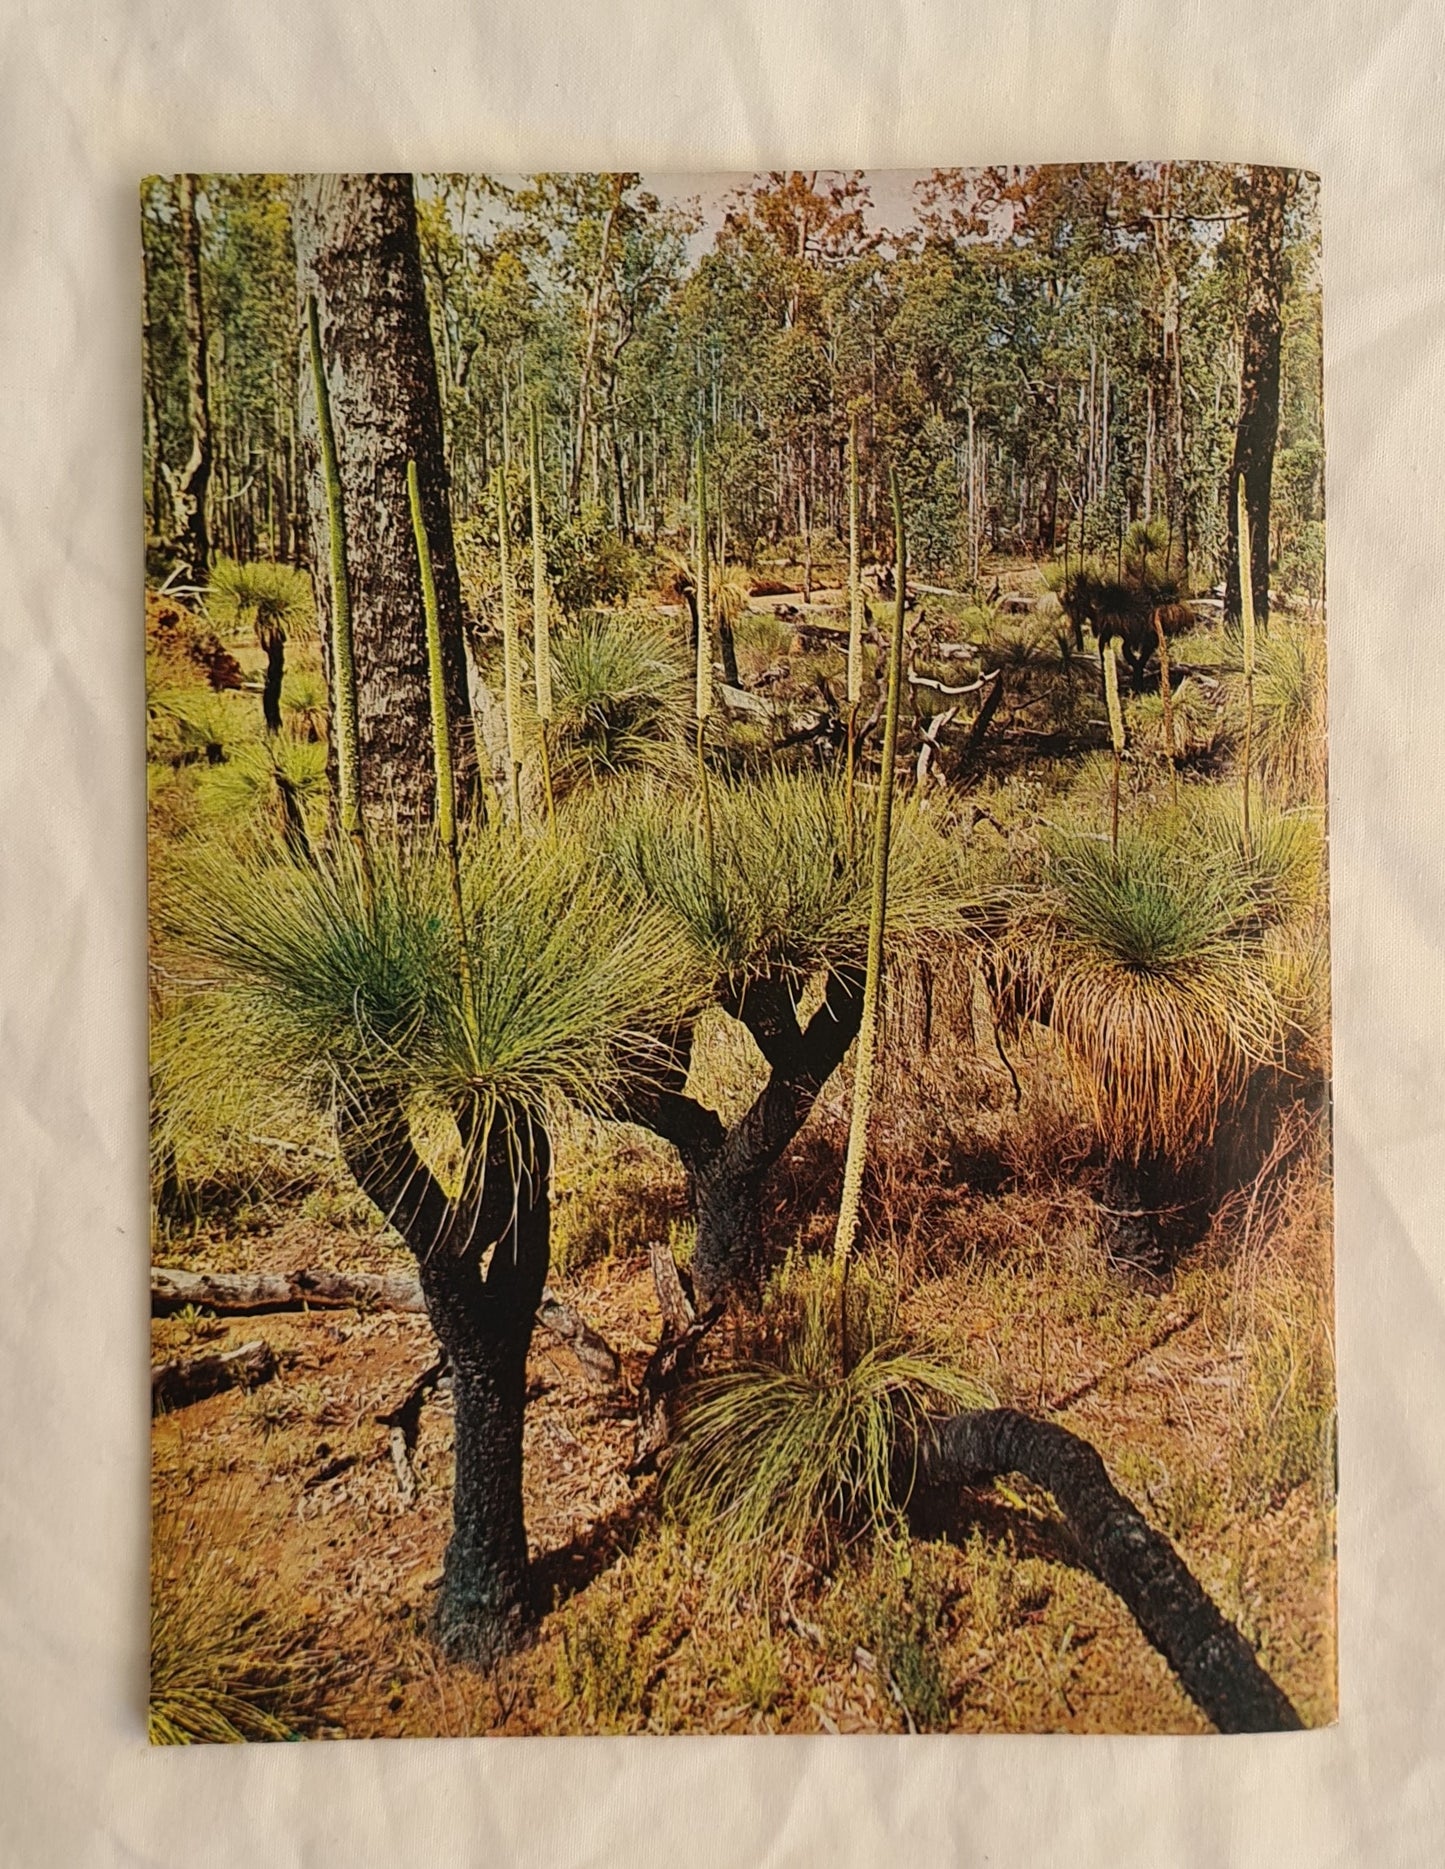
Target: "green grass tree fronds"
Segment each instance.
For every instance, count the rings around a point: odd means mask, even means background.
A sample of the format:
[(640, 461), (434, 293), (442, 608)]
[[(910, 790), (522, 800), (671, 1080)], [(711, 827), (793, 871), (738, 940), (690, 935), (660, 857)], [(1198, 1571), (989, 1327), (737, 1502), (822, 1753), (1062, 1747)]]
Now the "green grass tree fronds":
[(1048, 844), (1042, 895), (1023, 911), (1021, 941), (1035, 1014), (1051, 1028), (1104, 1153), (1106, 1168), (1105, 1232), (1123, 1256), (1156, 1260), (1182, 1235), (1195, 1209), (1189, 1187), (1224, 1118), (1238, 1108), (1255, 1074), (1281, 1061), (1285, 1022), (1271, 982), (1271, 927), (1288, 912), (1288, 891), (1299, 886), (1304, 858), (1283, 830), (1273, 840), (1266, 867), (1242, 846), (1242, 826), (1230, 826), (1234, 845), (1210, 825), (1182, 823), (1175, 812), (1122, 834), (1117, 850), (1085, 835), (1055, 836)]
[(879, 1020), (879, 999), (883, 969), (883, 945), (886, 920), (907, 582), (907, 541), (900, 486), (895, 471), (890, 476), (895, 528), (896, 597), (892, 631), (890, 635), (882, 762), (873, 828), (869, 898), (869, 923), (862, 1008), (854, 1071), (853, 1099), (833, 1257), (840, 1273), (845, 1272), (857, 1232), (862, 1182), (866, 1158)]
[(836, 1336), (833, 1283), (823, 1267), (797, 1267), (789, 1260), (774, 1278), (769, 1303), (780, 1285), (790, 1313), (765, 1356), (706, 1378), (687, 1397), (664, 1485), (665, 1505), (707, 1551), (712, 1567), (726, 1579), (763, 1589), (788, 1558), (829, 1565), (845, 1542), (863, 1537), (903, 1538), (910, 1475), (899, 1449), (919, 1440), (929, 1415), (989, 1405), (988, 1391), (946, 1365), (912, 1350), (890, 1329), (873, 1327), (868, 1303), (857, 1308), (841, 1370)]
[[(664, 913), (701, 968), (710, 1001), (747, 1028), (769, 1068), (769, 1078), (749, 1110), (732, 1126), (685, 1089), (694, 1045), (691, 1022), (678, 1026), (668, 1080), (634, 1101), (628, 1115), (673, 1143), (689, 1170), (699, 1232), (691, 1269), (705, 1305), (756, 1286), (765, 1264), (761, 1197), (768, 1177), (857, 1034), (862, 1012), (873, 898), (872, 844), (852, 851), (842, 788), (822, 778), (775, 771), (757, 780), (717, 788), (715, 850), (710, 853), (700, 806), (688, 815), (675, 794), (654, 788), (635, 792), (620, 812), (612, 800), (594, 807), (597, 839), (628, 892)], [(893, 813), (887, 908), (888, 936), (911, 950), (967, 942), (996, 910), (993, 881), (973, 871), (976, 847), (952, 844), (929, 814), (908, 798)], [(800, 1005), (822, 998), (805, 1022)]]
[(349, 578), (345, 505), (315, 295), (309, 294), (306, 309), (310, 358), (317, 409), (322, 471), (328, 510), (332, 625), (331, 668), (335, 699), (340, 824), (343, 832), (365, 851), (365, 836), (361, 807), (360, 737)]
[(203, 806), (225, 818), (244, 818), (257, 815), (274, 818), (292, 854), (303, 860), (311, 855), (312, 814), (327, 797), (326, 747), (285, 732), (243, 745), (227, 761), (207, 767), (197, 790)]
[(1325, 647), (1323, 631), (1313, 624), (1276, 617), (1262, 643), (1258, 644), (1254, 683), (1252, 749), (1260, 779), (1287, 805), (1322, 804), (1325, 794), (1327, 736)]
[(1176, 802), (1178, 795), (1178, 758), (1176, 742), (1173, 689), (1171, 675), (1168, 636), (1158, 609), (1153, 614), (1158, 653), (1160, 693), (1165, 752), (1170, 774), (1171, 796)]
[(521, 844), (506, 825), (475, 828), (460, 845), (461, 895), (472, 991), (465, 994), (448, 865), (435, 840), (376, 844), (367, 875), (349, 844), (305, 867), (277, 862), (265, 852), (200, 852), (167, 901), (170, 939), (196, 970), (194, 994), (230, 1010), (229, 1025), (245, 1034), (234, 1065), (309, 1099), (331, 1118), (353, 1179), (414, 1252), (431, 1323), (456, 1368), (457, 1451), (452, 1530), (437, 1613), (439, 1635), (450, 1652), (486, 1663), (517, 1639), (528, 1603), (520, 1463), (526, 1355), (548, 1265), (550, 1122), (563, 1103), (601, 1115), (654, 1067), (657, 1034), (685, 1014), (690, 958), (662, 916), (627, 899), (583, 849), (559, 839)]
[(686, 772), (685, 731), (689, 680), (670, 640), (650, 621), (608, 611), (591, 611), (569, 620), (552, 638), (553, 690), (553, 748), (559, 789), (641, 772), (665, 773)]
[(315, 1733), (324, 1723), (325, 1674), (305, 1652), (295, 1631), (278, 1629), (258, 1602), (257, 1581), (238, 1574), (226, 1545), (240, 1536), (232, 1512), (212, 1507), (201, 1522), (175, 1507), (157, 1513), (152, 1539), (148, 1735), (153, 1746), (292, 1740)]

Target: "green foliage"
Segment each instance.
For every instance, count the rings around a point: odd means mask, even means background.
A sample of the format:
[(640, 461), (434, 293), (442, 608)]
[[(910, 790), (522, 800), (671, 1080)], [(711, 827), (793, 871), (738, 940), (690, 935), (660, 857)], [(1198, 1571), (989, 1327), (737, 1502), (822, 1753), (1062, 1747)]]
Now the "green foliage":
[(152, 1745), (177, 1745), (295, 1739), (317, 1730), (321, 1722), (325, 1675), (305, 1654), (295, 1633), (277, 1629), (257, 1601), (258, 1581), (239, 1567), (235, 1553), (236, 1528), (214, 1507), (199, 1519), (175, 1509), (158, 1512), (153, 1526), (148, 1731)]
[(546, 559), (549, 582), (562, 611), (572, 616), (589, 609), (625, 602), (637, 586), (641, 567), (637, 554), (606, 523), (600, 508), (585, 505), (578, 513), (554, 525), (546, 540)]
[(929, 1548), (890, 1541), (842, 1569), (825, 1594), (818, 1614), (831, 1653), (839, 1659), (853, 1660), (860, 1646), (881, 1674), (885, 1688), (912, 1726), (921, 1731), (947, 1731), (950, 1713), (947, 1679), (939, 1639), (945, 1628), (950, 1593), (945, 1571)]
[(1089, 837), (1055, 837), (1048, 851), (1046, 896), (1031, 918), (1035, 941), (1029, 959), (1039, 1003), (1060, 1042), (1099, 1134), (1112, 1155), (1137, 1159), (1147, 1149), (1183, 1160), (1210, 1134), (1221, 1104), (1240, 1094), (1253, 1068), (1279, 1056), (1281, 1015), (1270, 986), (1262, 940), (1262, 874), (1207, 835), (1180, 838), (1177, 825), (1162, 820), (1122, 832), (1117, 851)]
[(222, 816), (240, 818), (261, 814), (277, 820), (279, 828), (284, 822), (284, 793), (287, 788), (306, 817), (327, 797), (326, 746), (285, 733), (245, 743), (222, 763), (211, 765), (201, 776), (198, 793), (204, 807)]
[(1254, 687), (1254, 747), (1261, 779), (1286, 803), (1319, 803), (1324, 799), (1327, 735), (1324, 635), (1319, 627), (1275, 615), (1269, 633), (1259, 642)]
[(200, 760), (211, 766), (220, 765), (247, 736), (241, 717), (224, 697), (205, 687), (168, 681), (159, 671), (148, 670), (147, 699), (148, 757), (180, 764)]
[(587, 1729), (607, 1733), (635, 1731), (644, 1725), (649, 1691), (664, 1659), (684, 1633), (681, 1573), (671, 1541), (664, 1537), (661, 1553), (640, 1552), (623, 1558), (592, 1591), (568, 1604), (561, 1614), (561, 1641), (555, 1665), (555, 1685), (560, 1698), (575, 1709)]
[[(781, 974), (801, 983), (821, 968), (864, 964), (870, 912), (871, 838), (858, 835), (851, 856), (844, 800), (837, 786), (815, 778), (772, 771), (754, 782), (714, 788), (716, 861), (710, 860), (698, 814), (689, 802), (658, 790), (634, 792), (624, 809), (597, 826), (610, 864), (637, 899), (656, 904), (703, 962), (720, 990), (736, 996), (764, 974)], [(951, 843), (912, 799), (900, 802), (894, 817), (888, 909), (890, 931), (908, 939), (964, 939), (981, 916), (988, 892), (969, 872), (964, 847)]]
[(480, 1134), (501, 1107), (542, 1117), (556, 1099), (598, 1111), (630, 1074), (648, 1069), (652, 1032), (684, 1002), (691, 976), (684, 951), (655, 914), (626, 902), (586, 853), (560, 840), (519, 847), (514, 834), (500, 827), (475, 832), (463, 845), (459, 862), (473, 994), (463, 994), (446, 861), (433, 846), (377, 848), (369, 877), (350, 851), (324, 854), (308, 866), (279, 861), (265, 850), (200, 853), (165, 904), (172, 936), (206, 971), (202, 994), (234, 1009), (251, 1040), (243, 1063), (263, 1076), (308, 1086), (324, 1102), (336, 1073), (347, 1081), (474, 1112)]
[(1272, 1317), (1252, 1336), (1247, 1349), (1241, 1437), (1232, 1458), (1232, 1482), (1237, 1493), (1257, 1509), (1276, 1508), (1297, 1486), (1312, 1485), (1325, 1506), (1333, 1502), (1336, 1422), (1333, 1351), (1328, 1328), (1316, 1299), (1301, 1293), (1295, 1309), (1302, 1315)]
[(288, 672), (284, 680), (281, 699), (284, 713), (289, 716), (292, 731), (298, 737), (311, 742), (324, 741), (327, 736), (329, 709), (329, 696), (324, 678), (318, 670), (302, 669)]
[(207, 602), (208, 613), (218, 626), (232, 634), (252, 633), (264, 648), (277, 638), (283, 641), (308, 632), (314, 624), (314, 601), (309, 575), (288, 565), (263, 561), (240, 563), (223, 557), (213, 564)]
[(672, 643), (652, 623), (628, 614), (597, 611), (578, 616), (552, 634), (552, 753), (558, 782), (596, 781), (609, 776), (641, 770), (667, 771), (678, 766), (687, 676)]
[(801, 1274), (791, 1265), (783, 1273), (795, 1311), (787, 1327), (771, 1331), (771, 1358), (728, 1370), (699, 1383), (686, 1402), (665, 1484), (667, 1507), (706, 1548), (718, 1572), (763, 1575), (786, 1554), (831, 1557), (840, 1540), (866, 1532), (896, 1537), (907, 1492), (906, 1447), (929, 1411), (988, 1406), (988, 1395), (977, 1383), (886, 1336), (875, 1336), (877, 1308), (849, 1306), (847, 1358), (840, 1364), (836, 1288), (828, 1272)]

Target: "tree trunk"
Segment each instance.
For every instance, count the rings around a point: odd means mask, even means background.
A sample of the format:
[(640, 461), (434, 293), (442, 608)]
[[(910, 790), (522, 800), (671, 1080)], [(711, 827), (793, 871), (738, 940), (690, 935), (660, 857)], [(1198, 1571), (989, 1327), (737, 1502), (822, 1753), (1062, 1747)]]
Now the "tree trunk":
[[(437, 375), (419, 253), (412, 181), (408, 174), (306, 175), (297, 181), (293, 217), (299, 301), (316, 295), (345, 505), (358, 703), (362, 807), (368, 817), (410, 825), (431, 820), (434, 800), (427, 659), (421, 585), (406, 488), (407, 461), (415, 459), (436, 584), (446, 690), (459, 797), (466, 798), (476, 779), (476, 747), (469, 716), (461, 599), (454, 550)], [(329, 560), (327, 505), (322, 485), (315, 397), (304, 345), (298, 380), (298, 427), (314, 565)], [(328, 580), (319, 578), (315, 592), (324, 643), (329, 640), (331, 599)]]
[(267, 659), (262, 698), (264, 724), (268, 733), (278, 733), (282, 726), (281, 699), (285, 668), (285, 634), (277, 630), (268, 636), (264, 645)]
[(906, 1465), (922, 1488), (976, 1486), (1009, 1473), (1019, 1473), (1050, 1492), (1097, 1576), (1123, 1599), (1149, 1641), (1164, 1655), (1186, 1692), (1223, 1733), (1297, 1730), (1303, 1725), (1295, 1708), (1262, 1667), (1245, 1638), (1221, 1613), (1164, 1535), (1154, 1530), (1113, 1484), (1096, 1449), (1061, 1427), (1005, 1409), (965, 1413), (933, 1427), (916, 1450), (904, 1450)]
[(1279, 416), (1281, 312), (1285, 270), (1283, 256), (1285, 210), (1295, 182), (1292, 170), (1254, 166), (1249, 174), (1246, 268), (1246, 300), (1239, 418), (1225, 502), (1228, 540), (1225, 573), (1225, 615), (1233, 621), (1241, 617), (1236, 487), (1243, 474), (1249, 520), (1254, 607), (1258, 624), (1267, 624), (1268, 602), (1271, 486)]
[(1146, 1153), (1137, 1161), (1117, 1158), (1106, 1165), (1099, 1211), (1100, 1239), (1111, 1259), (1157, 1275), (1173, 1268), (1182, 1252), (1202, 1238), (1210, 1217), (1208, 1190), (1202, 1164), (1178, 1164), (1159, 1154)]
[(734, 688), (742, 686), (738, 665), (734, 627), (724, 608), (720, 605), (718, 613), (718, 634), (725, 679)]
[(184, 173), (177, 181), (186, 350), (188, 407), (192, 449), (176, 497), (176, 525), (179, 547), (188, 564), (192, 581), (199, 585), (208, 581), (210, 565), (210, 548), (207, 518), (207, 501), (213, 454), (208, 382), (207, 335), (202, 292), (199, 224), (196, 209), (196, 176)]
[(809, 1115), (824, 1084), (841, 1063), (860, 1026), (863, 992), (862, 971), (851, 968), (831, 973), (822, 1004), (803, 1029), (799, 1027), (790, 985), (779, 977), (753, 983), (739, 1002), (726, 1008), (748, 1028), (771, 1069), (768, 1081), (750, 1108), (730, 1130), (714, 1112), (682, 1093), (690, 1054), (690, 1033), (678, 1040), (670, 1083), (638, 1094), (622, 1115), (655, 1131), (675, 1146), (687, 1172), (697, 1228), (691, 1271), (700, 1312), (756, 1290), (768, 1267), (763, 1225), (763, 1197), (769, 1175)]
[(364, 1191), (403, 1236), (416, 1258), (428, 1316), (453, 1369), (455, 1424), (453, 1524), (435, 1616), (436, 1635), (450, 1657), (488, 1667), (517, 1643), (528, 1619), (527, 1550), (522, 1497), (522, 1437), (527, 1359), (536, 1311), (544, 1289), (549, 1253), (549, 1140), (540, 1128), (498, 1113), (466, 1171), (460, 1194), (450, 1200), (417, 1156), (401, 1104), (375, 1097), (338, 1098), (338, 1132), (349, 1168)]

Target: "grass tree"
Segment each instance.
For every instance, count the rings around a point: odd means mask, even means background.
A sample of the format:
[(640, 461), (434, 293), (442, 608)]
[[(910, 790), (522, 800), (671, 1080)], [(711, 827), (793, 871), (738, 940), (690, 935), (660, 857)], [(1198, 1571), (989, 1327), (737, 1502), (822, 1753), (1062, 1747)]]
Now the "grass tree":
[[(660, 912), (704, 973), (711, 1001), (747, 1028), (768, 1068), (767, 1081), (749, 1108), (732, 1124), (686, 1091), (695, 1035), (691, 1020), (674, 1029), (669, 1072), (633, 1097), (626, 1113), (675, 1145), (688, 1172), (698, 1225), (692, 1268), (699, 1301), (706, 1307), (758, 1282), (766, 1262), (761, 1206), (766, 1180), (858, 1034), (862, 1016), (874, 877), (871, 839), (853, 849), (841, 787), (812, 777), (774, 773), (758, 781), (717, 788), (711, 839), (699, 805), (690, 810), (677, 794), (656, 789), (636, 794), (620, 813), (610, 801), (595, 833), (630, 895)], [(904, 944), (965, 939), (987, 893), (967, 872), (959, 849), (911, 802), (894, 817), (888, 910), (889, 931)], [(800, 1010), (811, 987), (816, 1004), (805, 1019)]]
[(556, 788), (560, 794), (583, 784), (639, 773), (684, 770), (688, 678), (670, 639), (652, 623), (607, 611), (588, 611), (568, 621), (551, 636), (551, 737)]
[(268, 733), (279, 733), (283, 725), (282, 704), (287, 639), (309, 627), (314, 607), (309, 576), (288, 565), (265, 562), (242, 563), (220, 558), (212, 568), (208, 608), (214, 619), (226, 629), (252, 632), (267, 658), (262, 695), (263, 720)]
[[(686, 982), (695, 976), (683, 944), (658, 912), (629, 899), (587, 852), (553, 838), (530, 844), (496, 825), (459, 835), (439, 612), (419, 475), (407, 472), (430, 673), (435, 835), (377, 834), (296, 865), (267, 844), (202, 855), (170, 901), (175, 940), (205, 969), (215, 1031), (232, 1034), (235, 1073), (305, 1089), (332, 1114), (341, 1151), (354, 1180), (414, 1253), (429, 1318), (453, 1371), (455, 1414), (453, 1524), (437, 1611), (438, 1636), (451, 1654), (487, 1665), (514, 1643), (529, 1610), (521, 1461), (527, 1354), (549, 1261), (551, 1121), (559, 1102), (606, 1110), (648, 1073), (656, 1032), (686, 1011)], [(338, 661), (339, 715), (355, 704)]]
[(435, 1623), (450, 1653), (486, 1665), (515, 1640), (527, 1617), (527, 1550), (521, 1489), (525, 1363), (549, 1261), (550, 1122), (561, 1102), (601, 1113), (645, 1078), (653, 1048), (649, 1034), (676, 1017), (689, 962), (666, 919), (628, 899), (577, 847), (555, 838), (522, 845), (502, 826), (471, 832), (459, 850), (461, 925), (454, 915), (450, 857), (436, 846), (373, 840), (367, 873), (350, 845), (301, 867), (259, 849), (240, 859), (213, 855), (198, 864), (171, 902), (175, 936), (206, 974), (202, 991), (231, 1011), (215, 1025), (233, 1036), (235, 1069), (263, 1082), (305, 1087), (317, 1107), (331, 1111), (344, 1160), (361, 1189), (414, 1253), (430, 1320), (454, 1370), (456, 1427), (453, 1522)]
[(1026, 913), (1026, 963), (1031, 1009), (1055, 1034), (1106, 1160), (1105, 1232), (1119, 1256), (1155, 1264), (1198, 1217), (1199, 1198), (1187, 1193), (1223, 1118), (1239, 1105), (1256, 1071), (1280, 1056), (1281, 1010), (1270, 983), (1270, 929), (1285, 914), (1305, 853), (1288, 826), (1258, 847), (1244, 847), (1241, 826), (1207, 812), (1191, 824), (1176, 814), (1121, 834), (1117, 848), (1087, 836), (1056, 839), (1048, 852), (1043, 892)]

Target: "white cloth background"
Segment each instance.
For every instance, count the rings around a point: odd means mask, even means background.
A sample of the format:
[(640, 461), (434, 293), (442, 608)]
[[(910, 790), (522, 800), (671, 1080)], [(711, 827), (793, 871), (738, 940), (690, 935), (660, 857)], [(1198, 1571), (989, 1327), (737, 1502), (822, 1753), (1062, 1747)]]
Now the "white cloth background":
[[(1445, 1857), (1442, 1463), (1445, 918), (1441, 500), (1445, 397), (1445, 50), (1439, 6), (1386, 0), (1064, 1), (780, 0), (501, 0), (490, 8), (431, 0), (11, 0), (0, 11), (0, 612), (5, 640), (0, 696), (0, 1045), (0, 1861), (9, 1869), (411, 1864), (933, 1865), (1397, 1865)], [(1329, 461), (1342, 1502), (1342, 1723), (1330, 1732), (1256, 1739), (970, 1739), (387, 1742), (149, 1752), (144, 1743), (147, 1366), (137, 177), (188, 169), (871, 166), (1168, 155), (1307, 165), (1323, 173)]]

